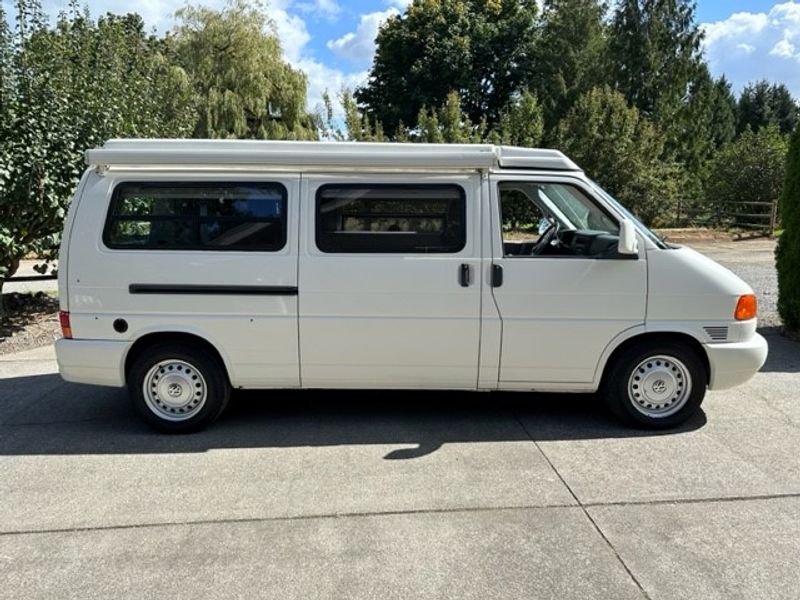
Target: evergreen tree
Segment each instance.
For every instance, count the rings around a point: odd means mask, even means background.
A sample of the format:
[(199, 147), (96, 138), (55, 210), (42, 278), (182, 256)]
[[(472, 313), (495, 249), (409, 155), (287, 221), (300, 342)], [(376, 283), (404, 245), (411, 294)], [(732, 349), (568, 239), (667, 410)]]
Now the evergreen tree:
[(520, 97), (507, 106), (501, 114), (497, 127), (488, 134), (487, 141), (494, 143), (525, 147), (538, 147), (544, 135), (544, 116), (542, 108), (535, 94), (525, 90)]
[(595, 89), (584, 95), (562, 121), (558, 131), (558, 145), (591, 176), (648, 224), (659, 225), (670, 222), (674, 218), (680, 173), (676, 166), (662, 161), (663, 141), (659, 131), (633, 107), (629, 106), (621, 94), (607, 87)]
[(781, 199), (781, 210), (784, 230), (779, 240), (776, 255), (779, 289), (778, 309), (784, 324), (791, 331), (800, 332), (800, 126), (792, 135), (786, 168), (786, 177)]
[(541, 22), (541, 32), (536, 44), (534, 56), (534, 69), (531, 85), (543, 109), (547, 131), (552, 132), (581, 95), (606, 82), (605, 65), (605, 30), (604, 21), (606, 5), (598, 0), (544, 0)]
[(685, 173), (684, 188), (682, 194), (682, 208), (689, 206), (698, 207), (704, 200), (703, 183), (707, 176), (710, 165), (720, 147), (732, 140), (735, 133), (735, 101), (731, 95), (729, 86), (725, 80), (714, 81), (704, 64), (698, 70), (698, 74), (690, 84), (687, 97), (672, 121), (666, 128), (665, 143), (666, 156), (671, 157), (682, 165)]
[(711, 99), (711, 138), (715, 148), (719, 148), (731, 142), (736, 137), (737, 115), (737, 101), (733, 93), (732, 88), (726, 77), (722, 76), (715, 84), (715, 91)]
[(698, 68), (702, 62), (700, 46), (703, 35), (694, 19), (695, 5), (694, 0), (620, 0), (613, 16), (608, 46), (612, 85), (624, 95), (629, 104), (633, 105), (646, 117), (661, 125), (668, 125), (680, 109), (690, 84), (698, 74)]
[(758, 131), (762, 128), (771, 125), (776, 125), (782, 134), (789, 134), (794, 130), (800, 118), (800, 109), (786, 86), (782, 84), (771, 84), (765, 79), (754, 84), (748, 85), (743, 91), (739, 100), (738, 111), (738, 133), (744, 132), (748, 127), (754, 131)]
[(415, 141), (431, 143), (477, 143), (482, 141), (484, 133), (484, 124), (475, 126), (461, 108), (461, 100), (457, 92), (453, 91), (448, 94), (444, 104), (440, 108), (429, 110), (425, 108), (421, 109), (417, 119), (416, 134)]
[(306, 109), (306, 76), (284, 61), (278, 38), (264, 12), (263, 7), (257, 0), (230, 0), (221, 11), (200, 7), (187, 6), (176, 13), (181, 22), (174, 32), (176, 50), (182, 65), (191, 77), (196, 92), (198, 117), (194, 137), (221, 138), (287, 139), (317, 139), (319, 123)]

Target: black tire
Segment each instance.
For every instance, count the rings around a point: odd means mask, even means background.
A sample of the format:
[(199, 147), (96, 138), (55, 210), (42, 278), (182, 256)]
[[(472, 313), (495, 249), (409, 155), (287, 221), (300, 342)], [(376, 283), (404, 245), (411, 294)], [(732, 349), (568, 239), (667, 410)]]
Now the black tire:
[[(691, 346), (677, 341), (664, 341), (652, 340), (639, 343), (623, 351), (607, 368), (601, 389), (602, 395), (609, 408), (616, 416), (627, 424), (646, 429), (667, 429), (675, 427), (685, 422), (698, 412), (706, 393), (708, 376), (703, 360)], [(656, 396), (663, 389), (666, 396)], [(645, 380), (636, 380), (641, 376)]]
[[(170, 433), (189, 433), (201, 430), (216, 420), (226, 408), (232, 390), (224, 368), (217, 358), (200, 348), (177, 342), (162, 342), (142, 351), (135, 360), (129, 372), (128, 383), (129, 394), (134, 407), (147, 424), (159, 431)], [(178, 389), (181, 396), (174, 400), (174, 406), (161, 398), (172, 393), (172, 389)], [(153, 391), (152, 395), (146, 395), (144, 388), (146, 379), (150, 380)], [(174, 385), (165, 387), (169, 382), (168, 377), (175, 377)], [(194, 392), (200, 397), (195, 406)], [(193, 386), (206, 393), (203, 397)], [(183, 409), (179, 404), (184, 403)]]

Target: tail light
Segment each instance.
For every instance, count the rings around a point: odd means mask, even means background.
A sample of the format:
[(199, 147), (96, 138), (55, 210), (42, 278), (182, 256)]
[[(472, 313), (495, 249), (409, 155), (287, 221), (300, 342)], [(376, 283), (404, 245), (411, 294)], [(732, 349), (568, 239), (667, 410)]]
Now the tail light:
[(67, 339), (72, 339), (73, 336), (70, 321), (70, 313), (67, 311), (59, 311), (59, 319), (63, 337)]
[(741, 321), (750, 320), (756, 318), (757, 314), (757, 300), (756, 296), (752, 294), (740, 296), (739, 300), (738, 300), (734, 316), (736, 320)]

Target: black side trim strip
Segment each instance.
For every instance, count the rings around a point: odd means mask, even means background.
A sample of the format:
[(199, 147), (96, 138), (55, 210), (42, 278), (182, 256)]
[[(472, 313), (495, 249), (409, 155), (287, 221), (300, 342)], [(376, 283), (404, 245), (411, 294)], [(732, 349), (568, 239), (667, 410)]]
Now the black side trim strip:
[(153, 294), (176, 295), (256, 295), (279, 296), (298, 296), (298, 288), (289, 286), (250, 286), (228, 285), (184, 285), (162, 284), (130, 284), (129, 289), (129, 294)]

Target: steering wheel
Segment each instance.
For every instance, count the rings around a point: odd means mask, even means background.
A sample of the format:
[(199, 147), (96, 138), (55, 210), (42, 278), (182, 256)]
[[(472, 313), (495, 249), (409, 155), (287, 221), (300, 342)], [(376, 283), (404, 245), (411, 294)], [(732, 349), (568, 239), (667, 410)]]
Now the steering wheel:
[(557, 223), (553, 222), (545, 231), (534, 245), (530, 253), (531, 256), (536, 256), (542, 253), (545, 249), (554, 239), (557, 233)]

